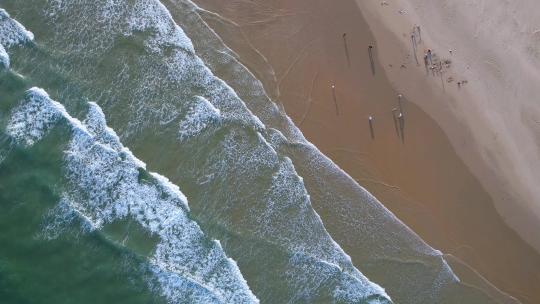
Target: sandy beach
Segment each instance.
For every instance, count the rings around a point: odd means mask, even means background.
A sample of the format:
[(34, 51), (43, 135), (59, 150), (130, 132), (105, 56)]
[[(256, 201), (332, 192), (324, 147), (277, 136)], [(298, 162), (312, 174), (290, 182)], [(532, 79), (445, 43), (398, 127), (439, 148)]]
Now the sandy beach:
[[(519, 1), (515, 4), (466, 1), (440, 1), (435, 4), (429, 1), (412, 0), (408, 1), (357, 1), (365, 17), (378, 40), (380, 55), (389, 78), (397, 89), (405, 93), (440, 124), (461, 157), (491, 195), (499, 212), (510, 226), (514, 229), (532, 246), (540, 251), (540, 239), (533, 234), (540, 228), (540, 193), (536, 184), (540, 176), (540, 143), (538, 139), (540, 110), (537, 100), (540, 60), (540, 23), (537, 12), (539, 4), (534, 1)], [(443, 72), (444, 82), (432, 77), (427, 83), (423, 66), (403, 71), (390, 68), (388, 64), (400, 62), (414, 68), (410, 31), (415, 25), (422, 26), (424, 43), (418, 47), (417, 56), (421, 58), (425, 49), (433, 49), (440, 57), (452, 61), (451, 67)], [(468, 83), (460, 88), (455, 83), (461, 79)], [(419, 85), (426, 85), (429, 89), (418, 90)], [(452, 83), (446, 83), (449, 77), (456, 80)], [(497, 33), (492, 32), (497, 25)]]
[[(206, 20), (233, 50), (239, 54), (241, 60), (263, 83), (271, 96), (297, 124), (308, 139), (383, 203), (432, 246), (455, 258), (451, 264), (464, 282), (485, 289), (493, 288), (490, 284), (526, 303), (540, 302), (540, 256), (523, 238), (535, 246), (533, 233), (530, 239), (523, 235), (536, 228), (525, 220), (522, 227), (511, 221), (522, 212), (531, 211), (534, 194), (530, 187), (533, 176), (519, 172), (522, 160), (514, 154), (504, 152), (510, 149), (500, 128), (523, 122), (523, 126), (534, 126), (535, 111), (520, 112), (523, 119), (506, 121), (497, 128), (493, 128), (492, 114), (482, 110), (485, 105), (475, 102), (480, 81), (466, 66), (472, 62), (463, 59), (465, 52), (457, 43), (451, 56), (447, 50), (452, 49), (437, 39), (441, 36), (436, 27), (423, 24), (429, 18), (422, 15), (414, 19), (412, 7), (427, 15), (436, 8), (418, 1), (402, 7), (392, 0), (386, 6), (377, 1), (345, 1), (329, 4), (324, 1), (224, 1), (198, 0), (201, 7), (218, 13), (228, 21), (208, 14)], [(441, 75), (427, 77), (423, 64), (423, 50), (430, 48), (451, 58), (451, 66)], [(418, 41), (418, 67), (411, 50), (410, 33), (414, 24), (421, 24), (422, 42)], [(526, 136), (515, 140), (527, 152), (524, 159), (534, 164), (534, 148)], [(403, 113), (403, 125), (393, 119), (396, 114)], [(491, 109), (498, 115), (505, 113), (502, 106)], [(480, 100), (495, 102), (494, 94)], [(505, 220), (520, 233), (521, 237), (505, 224)], [(469, 80), (458, 90), (457, 81)], [(403, 94), (401, 109), (396, 96)], [(494, 133), (500, 134), (499, 139), (493, 139)], [(488, 279), (483, 281), (477, 274)]]

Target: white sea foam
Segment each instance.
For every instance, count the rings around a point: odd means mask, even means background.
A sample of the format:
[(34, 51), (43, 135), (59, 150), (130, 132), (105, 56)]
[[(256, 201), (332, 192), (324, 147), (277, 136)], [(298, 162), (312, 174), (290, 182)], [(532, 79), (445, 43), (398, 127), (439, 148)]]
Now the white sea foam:
[[(150, 124), (157, 121), (163, 126), (169, 124), (178, 124), (178, 118), (186, 111), (185, 106), (190, 104), (185, 101), (191, 99), (191, 89), (204, 92), (201, 96), (210, 102), (220, 113), (223, 119), (236, 121), (255, 128), (262, 129), (263, 125), (239, 100), (235, 92), (220, 79), (214, 76), (195, 53), (191, 41), (184, 32), (174, 21), (169, 12), (158, 0), (138, 0), (129, 5), (120, 0), (90, 2), (76, 1), (62, 1), (60, 5), (54, 0), (46, 10), (47, 18), (54, 20), (62, 18), (57, 31), (65, 34), (56, 36), (52, 44), (81, 61), (93, 60), (107, 56), (103, 53), (111, 50), (116, 42), (113, 37), (123, 36), (128, 38), (137, 37), (137, 41), (143, 43), (145, 54), (141, 54), (140, 61), (125, 62), (124, 66), (113, 79), (113, 85), (119, 88), (124, 88), (131, 71), (143, 70), (147, 72), (140, 75), (136, 86), (131, 83), (129, 90), (124, 91), (119, 95), (129, 101), (129, 108), (121, 112), (131, 114), (126, 128), (115, 128), (122, 130), (123, 137), (136, 135)], [(85, 19), (98, 19), (98, 25), (80, 21)], [(77, 31), (65, 31), (65, 27), (77, 28)], [(96, 74), (83, 76), (86, 80)], [(155, 97), (162, 96), (168, 103)], [(123, 62), (125, 58), (118, 58), (118, 62)]]
[[(138, 43), (142, 40), (146, 53), (129, 62), (138, 66), (131, 69), (146, 71), (135, 81), (129, 82), (129, 89), (121, 90), (126, 78), (124, 70), (118, 72), (109, 89), (129, 100), (130, 109), (119, 111), (108, 111), (108, 115), (122, 115), (129, 124), (122, 135), (129, 136), (161, 120), (152, 118), (162, 113), (155, 107), (167, 102), (187, 115), (178, 124), (180, 141), (197, 136), (214, 124), (227, 130), (218, 150), (198, 172), (203, 172), (203, 176), (228, 181), (234, 173), (234, 179), (229, 182), (245, 188), (256, 178), (271, 182), (267, 189), (257, 192), (252, 191), (248, 194), (228, 193), (222, 196), (224, 208), (242, 208), (234, 197), (241, 194), (254, 200), (253, 207), (249, 206), (250, 217), (237, 224), (228, 220), (232, 215), (226, 211), (218, 216), (218, 223), (235, 233), (242, 231), (247, 238), (254, 237), (291, 256), (303, 256), (306, 262), (300, 263), (298, 258), (288, 259), (290, 274), (287, 284), (295, 295), (300, 285), (310, 291), (312, 297), (316, 296), (325, 282), (330, 280), (336, 284), (336, 293), (345, 296), (350, 294), (339, 290), (360, 290), (365, 298), (374, 293), (389, 299), (379, 286), (370, 282), (354, 268), (349, 258), (327, 233), (322, 222), (311, 206), (309, 195), (290, 161), (277, 154), (260, 132), (267, 131), (261, 121), (249, 111), (243, 102), (227, 84), (215, 76), (194, 52), (192, 43), (168, 12), (158, 1), (148, 0), (135, 1), (122, 12), (118, 1), (106, 1), (110, 6), (102, 6), (97, 2), (94, 10), (85, 10), (76, 5), (90, 6), (92, 2), (64, 2), (61, 10), (52, 10), (49, 14), (61, 14), (63, 22), (58, 29), (62, 34), (55, 38), (58, 42), (49, 45), (64, 45), (62, 50), (76, 58), (79, 54), (87, 59), (101, 58), (108, 55), (100, 51), (114, 49), (112, 37), (120, 33), (127, 37), (136, 37)], [(69, 155), (89, 155), (95, 149), (102, 152), (104, 161), (112, 162), (120, 168), (125, 161), (114, 158), (123, 155), (107, 144), (101, 144), (96, 147), (91, 145), (79, 151), (73, 148)], [(115, 176), (115, 172), (103, 171), (104, 163), (90, 175), (78, 170), (74, 171), (84, 176), (71, 176), (72, 180), (85, 182), (81, 189), (93, 189), (93, 184), (104, 182), (95, 179), (110, 175)], [(103, 225), (109, 216), (126, 213), (124, 203), (118, 204), (119, 208), (112, 209), (103, 201), (89, 218), (95, 218), (96, 226)], [(82, 11), (103, 16), (108, 7), (113, 20), (107, 21), (105, 29), (92, 23), (92, 18), (85, 15), (74, 17)], [(185, 100), (176, 96), (194, 94), (204, 96), (195, 107), (186, 109)], [(162, 231), (156, 219), (167, 214), (144, 214), (151, 221), (145, 224), (153, 231)], [(122, 172), (122, 180), (132, 180), (135, 173), (128, 168)], [(76, 31), (65, 31), (65, 19), (69, 19)], [(89, 196), (99, 195), (100, 189), (94, 189)], [(77, 161), (75, 157), (72, 163), (85, 165), (86, 161)], [(120, 199), (128, 194), (113, 192)], [(351, 298), (346, 301), (353, 303), (356, 298), (350, 293)], [(85, 206), (79, 203), (76, 207), (84, 211)], [(89, 73), (78, 78), (95, 77)], [(234, 128), (230, 128), (230, 122), (235, 122)], [(101, 188), (111, 188), (108, 183)], [(77, 142), (84, 143), (84, 137)], [(130, 192), (137, 190), (128, 188)], [(66, 44), (63, 39), (71, 42)], [(73, 73), (79, 73), (77, 68)], [(91, 168), (85, 168), (89, 173)]]
[[(232, 86), (244, 94), (240, 96), (247, 101), (248, 106), (269, 128), (266, 136), (275, 148), (296, 155), (299, 150), (304, 150), (300, 157), (295, 159), (295, 165), (300, 167), (304, 174), (308, 171), (307, 178), (315, 189), (315, 199), (319, 205), (323, 204), (332, 208), (343, 208), (347, 214), (341, 221), (347, 224), (339, 226), (344, 231), (349, 245), (355, 241), (347, 235), (359, 235), (353, 239), (359, 240), (358, 248), (373, 247), (368, 250), (376, 254), (367, 255), (363, 260), (357, 261), (358, 265), (385, 258), (398, 257), (409, 254), (417, 259), (426, 263), (432, 262), (430, 270), (422, 271), (425, 277), (437, 276), (433, 283), (419, 284), (409, 280), (407, 271), (397, 270), (394, 275), (403, 277), (398, 283), (392, 283), (393, 290), (415, 288), (420, 292), (432, 293), (433, 297), (424, 299), (429, 302), (443, 294), (442, 289), (453, 286), (460, 281), (442, 257), (441, 253), (427, 245), (362, 187), (303, 137), (301, 133), (288, 116), (281, 112), (267, 95), (262, 84), (237, 58), (218, 36), (197, 14), (204, 10), (188, 0), (178, 0), (177, 3), (188, 4), (176, 13), (175, 18), (182, 21), (196, 19), (200, 22), (183, 22), (181, 26), (187, 25), (186, 31), (197, 34), (198, 41), (193, 40), (195, 48), (206, 64), (217, 69), (224, 75), (235, 75), (225, 80)], [(339, 188), (347, 186), (347, 192), (354, 192), (353, 197), (335, 192), (338, 187), (329, 180), (340, 180)], [(350, 207), (351, 201), (353, 206), (359, 202), (365, 207), (359, 212)], [(220, 18), (216, 13), (204, 11)], [(276, 75), (269, 66), (269, 73)], [(308, 161), (303, 161), (304, 156)], [(228, 69), (223, 71), (224, 66)]]
[(18, 22), (15, 20), (10, 18), (10, 16), (4, 9), (0, 8), (0, 44), (7, 48), (15, 45), (22, 44), (32, 41), (34, 39), (34, 35)]
[(390, 300), (383, 289), (370, 281), (352, 266), (350, 259), (326, 232), (320, 218), (314, 211), (311, 205), (309, 196), (290, 159), (280, 157), (258, 132), (256, 138), (256, 144), (246, 146), (251, 140), (244, 135), (232, 133), (225, 137), (223, 144), (225, 154), (216, 156), (217, 161), (211, 160), (215, 167), (210, 170), (214, 176), (233, 168), (235, 174), (251, 180), (261, 178), (258, 171), (265, 171), (270, 169), (274, 172), (271, 178), (270, 185), (256, 200), (261, 200), (243, 208), (250, 214), (243, 219), (242, 228), (250, 231), (256, 238), (273, 244), (292, 254), (286, 269), (286, 284), (294, 292), (290, 301), (307, 298), (312, 299), (331, 286), (344, 303), (355, 303), (358, 298), (366, 299), (373, 295), (378, 295), (382, 299)]
[(179, 136), (180, 140), (184, 140), (202, 132), (205, 129), (212, 125), (217, 124), (221, 121), (221, 117), (220, 110), (214, 107), (208, 100), (203, 97), (197, 96), (195, 104), (190, 107), (186, 115), (179, 125)]
[(64, 117), (67, 117), (64, 107), (56, 102), (51, 100), (45, 91), (37, 88), (31, 88), (26, 94), (24, 102), (14, 109), (6, 128), (6, 133), (14, 138), (19, 145), (30, 146), (47, 134), (51, 127), (58, 121)]
[(145, 46), (155, 52), (160, 53), (164, 47), (174, 46), (185, 49), (189, 52), (194, 53), (193, 45), (189, 39), (184, 33), (182, 29), (173, 21), (168, 11), (161, 2), (152, 0), (140, 0), (135, 3), (131, 15), (128, 19), (129, 31), (125, 33), (129, 35), (134, 32), (141, 31), (152, 30), (154, 34), (150, 39), (145, 40)]
[(57, 205), (46, 213), (44, 220), (45, 224), (38, 235), (39, 236), (47, 240), (53, 240), (59, 237), (68, 231), (71, 226), (77, 221), (80, 226), (82, 232), (85, 233), (93, 231), (97, 229), (89, 218), (78, 210), (74, 208), (70, 201), (62, 197)]
[(9, 56), (6, 51), (4, 47), (0, 43), (0, 68), (8, 69), (10, 65), (10, 60)]
[(10, 134), (20, 143), (26, 146), (33, 144), (47, 134), (52, 127), (63, 119), (72, 130), (72, 137), (65, 153), (65, 168), (68, 185), (57, 208), (60, 219), (46, 227), (53, 232), (65, 221), (76, 215), (80, 215), (91, 229), (100, 229), (105, 224), (129, 217), (134, 219), (152, 234), (159, 236), (159, 242), (150, 260), (151, 269), (160, 283), (159, 288), (162, 293), (172, 303), (187, 302), (194, 303), (251, 303), (258, 302), (243, 279), (234, 261), (226, 257), (219, 243), (206, 238), (197, 224), (187, 217), (188, 210), (186, 198), (175, 185), (171, 184), (166, 178), (153, 173), (141, 179), (142, 162), (134, 157), (120, 142), (114, 131), (106, 126), (104, 115), (96, 104), (91, 104), (86, 118), (82, 124), (67, 113), (62, 105), (50, 99), (44, 91), (34, 88), (27, 92), (26, 99), (13, 111), (9, 126)]
[[(271, 167), (279, 162), (279, 168), (274, 175), (272, 185), (265, 196), (267, 200), (267, 205), (262, 215), (255, 213), (251, 214), (256, 221), (260, 221), (262, 227), (253, 231), (261, 238), (276, 242), (294, 252), (302, 252), (335, 265), (346, 265), (353, 274), (362, 280), (368, 281), (350, 264), (350, 259), (330, 237), (324, 229), (319, 216), (313, 211), (308, 194), (291, 161), (287, 159), (280, 161), (276, 153), (261, 134), (257, 132), (259, 138), (258, 147), (250, 151), (241, 143), (234, 139), (227, 140), (225, 150), (231, 160), (230, 167), (240, 163), (245, 170), (238, 168), (238, 174), (248, 177), (252, 175), (254, 168)], [(204, 84), (211, 92), (218, 92), (223, 89), (218, 86), (210, 84)], [(299, 211), (295, 216), (283, 216), (288, 212), (295, 209)], [(235, 93), (235, 101), (245, 106)], [(303, 138), (298, 130), (296, 136)], [(221, 83), (217, 85), (223, 85), (230, 89), (228, 85)], [(373, 284), (375, 290), (379, 287)], [(226, 159), (224, 163), (229, 163)]]
[[(317, 273), (321, 281), (334, 277), (338, 278), (334, 288), (335, 301), (347, 303), (356, 303), (373, 295), (379, 295), (381, 299), (388, 299), (384, 289), (377, 285), (372, 283), (352, 265), (350, 258), (341, 248), (327, 233), (318, 214), (314, 212), (310, 201), (310, 197), (304, 186), (303, 180), (297, 173), (291, 160), (286, 157), (280, 162), (279, 168), (273, 177), (272, 185), (266, 196), (268, 198), (266, 215), (262, 217), (266, 220), (270, 218), (273, 225), (268, 227), (264, 232), (287, 238), (284, 240), (294, 252), (302, 252), (310, 257), (314, 252), (316, 260), (310, 262), (317, 266), (313, 268), (313, 273)], [(282, 226), (292, 227), (286, 235), (272, 229)], [(309, 287), (309, 284), (303, 284), (308, 278), (303, 282), (299, 280), (300, 285), (296, 288)]]

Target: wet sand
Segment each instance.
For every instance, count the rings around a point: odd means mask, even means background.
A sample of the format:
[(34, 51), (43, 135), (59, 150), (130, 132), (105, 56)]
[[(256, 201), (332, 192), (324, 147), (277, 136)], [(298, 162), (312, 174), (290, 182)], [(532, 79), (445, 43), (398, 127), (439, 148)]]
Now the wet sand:
[[(227, 21), (207, 13), (205, 19), (234, 51), (238, 53), (241, 61), (262, 81), (271, 97), (282, 104), (284, 110), (302, 130), (305, 137), (372, 193), (410, 227), (431, 245), (457, 258), (451, 263), (464, 282), (486, 289), (488, 285), (460, 261), (464, 261), (500, 289), (527, 303), (540, 302), (540, 273), (531, 270), (540, 269), (540, 256), (505, 225), (495, 209), (490, 196), (457, 155), (445, 134), (435, 121), (405, 96), (402, 103), (405, 120), (403, 139), (398, 136), (391, 109), (399, 108), (397, 95), (380, 62), (378, 46), (353, 0), (329, 4), (324, 1), (232, 1), (197, 0), (200, 6), (223, 16)], [(408, 58), (409, 62), (403, 67), (395, 63), (391, 66), (405, 75), (414, 59)], [(370, 61), (368, 45), (372, 45), (373, 68)], [(370, 131), (369, 119), (372, 115), (373, 135)]]

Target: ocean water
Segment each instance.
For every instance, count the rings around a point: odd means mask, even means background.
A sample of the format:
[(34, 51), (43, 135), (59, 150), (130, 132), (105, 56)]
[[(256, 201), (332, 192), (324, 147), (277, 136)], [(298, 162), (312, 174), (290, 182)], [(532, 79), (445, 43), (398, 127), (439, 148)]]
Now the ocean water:
[(261, 84), (200, 18), (201, 10), (190, 1), (126, 0), (0, 0), (0, 226), (0, 303), (392, 303), (493, 303), (482, 291), (462, 285), (438, 251), (429, 247), (370, 195), (316, 149), (266, 95)]

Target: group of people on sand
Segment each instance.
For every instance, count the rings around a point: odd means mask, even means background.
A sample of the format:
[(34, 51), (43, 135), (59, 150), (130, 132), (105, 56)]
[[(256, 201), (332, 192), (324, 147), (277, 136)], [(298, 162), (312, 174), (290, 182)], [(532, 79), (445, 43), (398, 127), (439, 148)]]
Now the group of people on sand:
[[(441, 82), (443, 78), (443, 71), (444, 67), (449, 68), (450, 66), (451, 60), (447, 59), (443, 61), (439, 60), (432, 49), (425, 49), (423, 58), (427, 74), (431, 70), (434, 76), (437, 74), (441, 76)], [(402, 94), (398, 94), (398, 107), (393, 109), (392, 110), (393, 119), (397, 135), (404, 143), (404, 136), (405, 118), (402, 106)], [(417, 43), (422, 43), (421, 29), (419, 25), (414, 25), (411, 35), (411, 39), (413, 44), (413, 51), (416, 59)], [(371, 65), (373, 76), (375, 75), (375, 67), (373, 57), (373, 46), (369, 45), (368, 50), (369, 58)], [(369, 115), (368, 120), (371, 138), (375, 140), (374, 123), (374, 117)], [(336, 109), (336, 114), (339, 115), (339, 110), (336, 98), (335, 85), (332, 83), (332, 91), (333, 99)], [(350, 67), (350, 61), (346, 38), (346, 34), (343, 34), (343, 39), (348, 63)], [(465, 80), (456, 82), (459, 89), (468, 82)], [(449, 76), (447, 82), (452, 82), (453, 78)], [(449, 50), (449, 54), (453, 55), (454, 50)]]
[[(430, 74), (429, 73), (430, 69), (434, 77), (437, 73), (442, 77), (444, 67), (449, 68), (450, 66), (451, 60), (448, 59), (444, 60), (444, 66), (443, 61), (435, 60), (434, 52), (430, 49), (426, 49), (424, 53), (424, 64), (426, 69), (426, 73)], [(420, 26), (416, 25), (413, 28), (411, 36), (413, 43), (413, 52), (417, 53), (416, 52), (416, 41), (422, 42)], [(465, 80), (456, 82), (459, 89), (468, 82)], [(454, 54), (454, 50), (450, 49), (448, 53), (452, 56)], [(453, 77), (448, 77), (447, 82), (453, 82)], [(418, 40), (416, 39), (417, 35), (419, 38)]]

